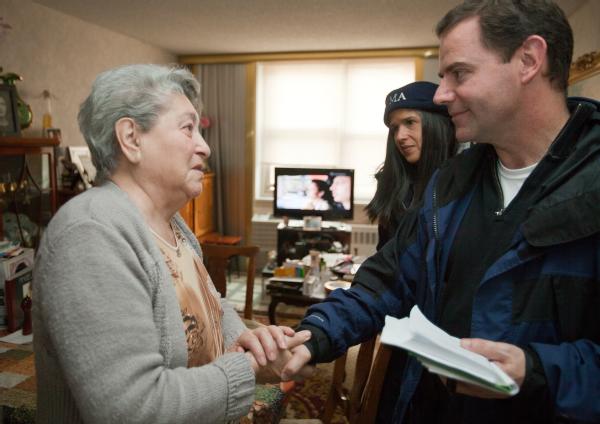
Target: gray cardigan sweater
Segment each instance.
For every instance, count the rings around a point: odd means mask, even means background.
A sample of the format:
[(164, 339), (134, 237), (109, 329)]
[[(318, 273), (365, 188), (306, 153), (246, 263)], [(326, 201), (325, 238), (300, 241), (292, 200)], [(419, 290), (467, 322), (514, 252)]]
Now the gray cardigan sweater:
[[(187, 347), (180, 309), (173, 284), (163, 258), (141, 214), (125, 193), (111, 182), (79, 195), (61, 208), (48, 226), (37, 254), (34, 273), (33, 304), (34, 344), (38, 390), (37, 403), (37, 422), (102, 423), (202, 423), (223, 422), (241, 417), (248, 412), (254, 397), (255, 377), (248, 359), (242, 353), (227, 353), (209, 365), (187, 369)], [(222, 299), (224, 346), (229, 346), (246, 327), (233, 309)], [(192, 245), (200, 253), (197, 241), (177, 214), (177, 221)]]

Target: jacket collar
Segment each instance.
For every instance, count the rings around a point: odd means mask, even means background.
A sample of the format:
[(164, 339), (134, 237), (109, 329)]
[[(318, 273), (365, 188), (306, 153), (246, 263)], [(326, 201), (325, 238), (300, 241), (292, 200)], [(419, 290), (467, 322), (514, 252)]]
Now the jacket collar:
[[(528, 242), (534, 246), (547, 246), (567, 242), (591, 235), (600, 231), (600, 103), (590, 99), (580, 98), (569, 98), (568, 103), (571, 117), (550, 147), (544, 158), (553, 162), (554, 166), (544, 183), (537, 199), (522, 227), (523, 233)], [(473, 187), (473, 183), (484, 164), (496, 154), (490, 145), (476, 144), (461, 154), (448, 161), (441, 167), (436, 184), (436, 189), (439, 195), (439, 207), (452, 201), (463, 197)]]
[(536, 202), (522, 228), (525, 238), (531, 245), (541, 247), (565, 243), (590, 236), (600, 231), (600, 103), (589, 99), (573, 98), (568, 101), (572, 116), (546, 154), (555, 164), (555, 168), (543, 184), (539, 198)]

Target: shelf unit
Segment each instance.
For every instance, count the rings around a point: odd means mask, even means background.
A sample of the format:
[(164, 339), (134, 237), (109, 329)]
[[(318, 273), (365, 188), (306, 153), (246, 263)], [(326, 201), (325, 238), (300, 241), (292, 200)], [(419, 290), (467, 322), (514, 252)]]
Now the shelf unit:
[[(30, 137), (0, 136), (0, 157), (21, 157), (37, 155), (46, 157), (48, 162), (49, 182), (50, 210), (52, 216), (57, 211), (57, 184), (56, 167), (54, 153), (54, 148), (60, 144), (60, 140), (56, 138)], [(26, 160), (23, 160), (23, 164), (19, 173), (19, 180), (16, 182), (18, 187), (22, 181), (31, 175)], [(3, 234), (2, 219), (0, 219), (0, 239)]]

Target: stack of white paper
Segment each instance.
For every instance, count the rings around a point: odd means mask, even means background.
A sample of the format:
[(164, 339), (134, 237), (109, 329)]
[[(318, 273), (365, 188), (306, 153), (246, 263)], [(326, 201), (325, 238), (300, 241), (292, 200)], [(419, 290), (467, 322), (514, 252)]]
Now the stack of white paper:
[(459, 339), (451, 336), (431, 323), (415, 305), (410, 312), (410, 316), (402, 319), (386, 316), (384, 328), (381, 337), (381, 342), (390, 345), (403, 348), (413, 355), (430, 371), (437, 374), (512, 396), (518, 393), (519, 387), (511, 378), (496, 365), (483, 356), (467, 350), (461, 347)]

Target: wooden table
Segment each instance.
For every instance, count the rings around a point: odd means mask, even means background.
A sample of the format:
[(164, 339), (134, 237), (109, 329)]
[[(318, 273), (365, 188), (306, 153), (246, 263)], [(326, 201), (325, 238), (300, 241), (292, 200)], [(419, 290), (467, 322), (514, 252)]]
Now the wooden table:
[(268, 280), (266, 288), (271, 297), (271, 300), (268, 309), (269, 323), (276, 326), (276, 308), (279, 303), (283, 303), (288, 305), (301, 306), (309, 306), (313, 304), (319, 303), (324, 299), (321, 297), (317, 297), (307, 296), (302, 294), (302, 287), (301, 283), (303, 279), (299, 278), (293, 278), (273, 277)]
[(242, 238), (241, 236), (226, 236), (219, 233), (214, 232), (203, 236), (199, 237), (198, 238), (201, 244), (205, 243), (210, 244), (231, 245), (235, 245), (239, 244)]

